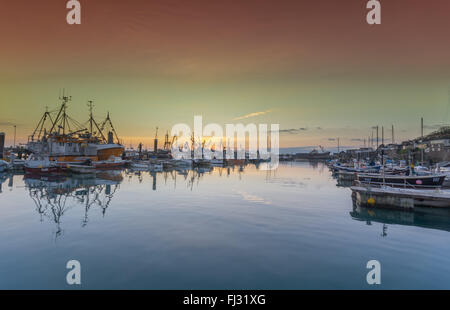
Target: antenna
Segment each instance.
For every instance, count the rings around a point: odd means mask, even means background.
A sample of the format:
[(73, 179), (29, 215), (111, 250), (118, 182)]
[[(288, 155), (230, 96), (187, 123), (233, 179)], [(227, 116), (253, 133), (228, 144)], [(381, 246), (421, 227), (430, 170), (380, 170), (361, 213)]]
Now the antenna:
[(90, 120), (89, 118), (90, 126), (90, 134), (92, 138), (93, 132), (93, 113), (92, 113), (94, 105), (93, 106), (93, 102), (92, 100), (88, 100), (88, 105), (90, 113)]
[(423, 130), (424, 128), (423, 117), (421, 117), (421, 137), (423, 140)]
[(392, 144), (395, 144), (394, 135), (394, 125), (392, 125)]

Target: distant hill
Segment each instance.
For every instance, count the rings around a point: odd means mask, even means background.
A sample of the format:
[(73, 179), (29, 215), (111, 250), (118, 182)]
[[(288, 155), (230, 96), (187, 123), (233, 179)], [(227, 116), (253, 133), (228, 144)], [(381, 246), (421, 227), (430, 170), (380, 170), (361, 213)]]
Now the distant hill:
[[(446, 139), (450, 139), (450, 126), (443, 126), (437, 130), (425, 136), (424, 136), (423, 140), (426, 141), (433, 140)], [(421, 138), (420, 137), (415, 139), (416, 141), (421, 140)]]

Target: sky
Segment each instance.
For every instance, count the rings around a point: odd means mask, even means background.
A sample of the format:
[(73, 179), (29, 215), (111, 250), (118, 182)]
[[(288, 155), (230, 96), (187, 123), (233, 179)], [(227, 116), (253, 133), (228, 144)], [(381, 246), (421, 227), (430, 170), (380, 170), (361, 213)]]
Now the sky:
[(280, 147), (321, 145), (334, 148), (339, 137), (341, 145), (360, 146), (370, 136), (373, 126), (384, 126), (387, 143), (391, 136), (390, 127), (395, 125), (395, 139), (399, 141), (420, 136), (420, 117), (424, 118), (425, 134), (449, 122), (450, 52), (450, 2), (446, 0), (421, 1), (417, 0), (397, 0), (381, 1), (381, 25), (369, 25), (366, 21), (366, 0), (333, 1), (329, 0), (230, 0), (226, 1), (210, 0), (157, 0), (80, 0), (82, 12), (81, 25), (67, 25), (66, 20), (66, 0), (17, 1), (13, 0), (0, 0), (0, 131), (6, 132), (8, 145), (13, 142), (13, 125), (17, 125), (17, 142), (26, 142), (47, 106), (52, 111), (59, 105), (58, 98), (63, 88), (72, 96), (69, 109), (70, 115), (82, 123), (88, 119), (87, 100), (93, 100), (95, 105), (94, 115), (100, 120), (109, 112), (120, 137), (127, 146), (142, 142), (150, 147), (157, 126), (161, 136), (176, 123), (193, 124), (194, 115), (203, 115), (203, 123), (263, 123), (280, 125)]

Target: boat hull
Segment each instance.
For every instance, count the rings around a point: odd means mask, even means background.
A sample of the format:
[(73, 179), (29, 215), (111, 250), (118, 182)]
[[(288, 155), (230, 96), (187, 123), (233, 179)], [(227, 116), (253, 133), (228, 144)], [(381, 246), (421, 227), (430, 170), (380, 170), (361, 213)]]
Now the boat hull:
[(107, 160), (112, 157), (110, 156), (117, 157), (121, 157), (124, 151), (124, 148), (121, 146), (115, 146), (107, 147), (103, 146), (97, 150), (97, 156), (99, 161), (106, 160)]
[(443, 184), (445, 179), (445, 175), (419, 176), (385, 176), (384, 179), (382, 175), (358, 174), (358, 180), (363, 183), (376, 184), (387, 184), (395, 186), (399, 186), (428, 187), (441, 187)]
[(61, 167), (44, 167), (38, 168), (40, 167), (35, 168), (31, 167), (26, 167), (26, 165), (24, 169), (26, 173), (31, 174), (55, 174), (63, 172)]

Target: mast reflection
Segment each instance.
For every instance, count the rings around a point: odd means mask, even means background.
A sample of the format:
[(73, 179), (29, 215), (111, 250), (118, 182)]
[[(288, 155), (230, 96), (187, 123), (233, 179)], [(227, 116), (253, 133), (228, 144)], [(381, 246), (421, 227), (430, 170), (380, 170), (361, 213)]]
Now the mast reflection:
[(353, 205), (353, 210), (349, 213), (352, 219), (366, 222), (367, 225), (372, 225), (373, 222), (383, 224), (380, 235), (383, 237), (388, 237), (388, 225), (390, 224), (411, 226), (415, 226), (423, 228), (434, 229), (446, 231), (450, 231), (450, 210), (446, 209), (432, 208), (417, 208), (413, 211), (408, 211), (388, 209), (370, 208), (359, 206), (354, 200)]
[(84, 215), (81, 221), (81, 227), (86, 226), (89, 220), (89, 210), (94, 207), (99, 207), (104, 217), (114, 195), (119, 188), (123, 178), (120, 171), (109, 171), (102, 172), (90, 177), (82, 176), (58, 177), (24, 176), (24, 181), (30, 197), (34, 202), (41, 221), (46, 218), (56, 224), (55, 239), (60, 236), (63, 232), (61, 225), (63, 216), (68, 210), (78, 206), (84, 206)]

